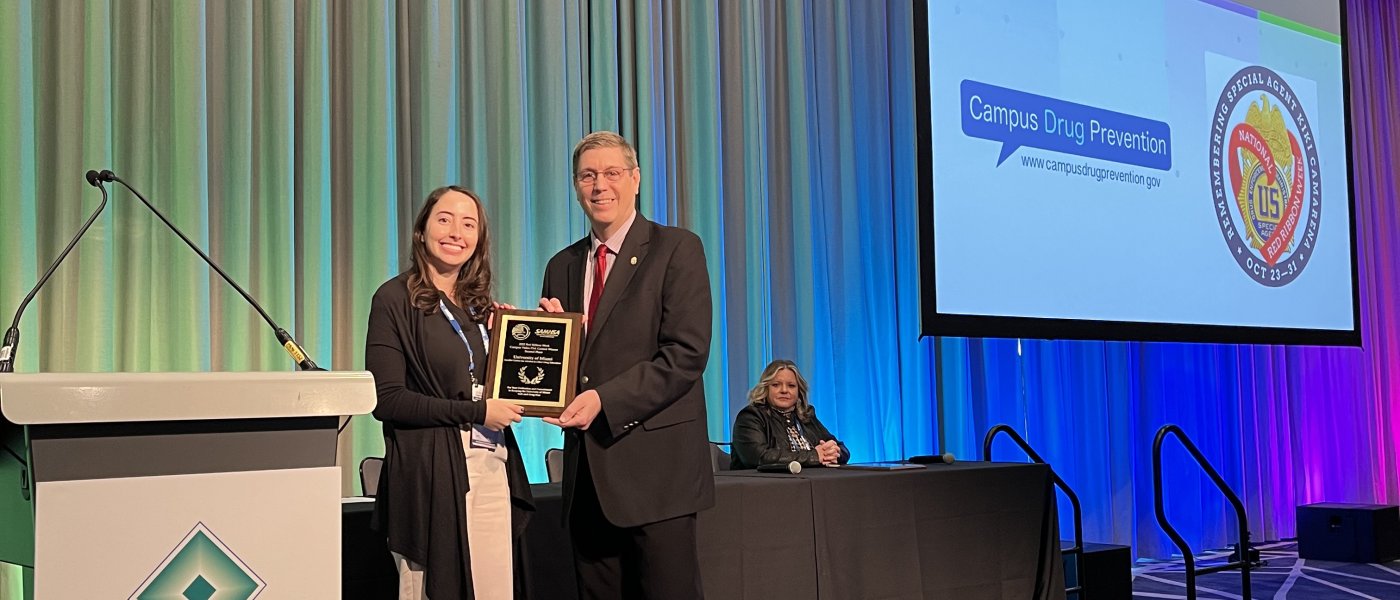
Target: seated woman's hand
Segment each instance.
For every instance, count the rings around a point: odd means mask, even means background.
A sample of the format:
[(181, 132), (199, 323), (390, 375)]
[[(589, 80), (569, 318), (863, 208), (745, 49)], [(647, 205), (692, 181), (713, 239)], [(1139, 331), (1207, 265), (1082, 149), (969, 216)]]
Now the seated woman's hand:
[(829, 466), (839, 464), (840, 448), (835, 440), (825, 440), (817, 445), (816, 449), (821, 464)]

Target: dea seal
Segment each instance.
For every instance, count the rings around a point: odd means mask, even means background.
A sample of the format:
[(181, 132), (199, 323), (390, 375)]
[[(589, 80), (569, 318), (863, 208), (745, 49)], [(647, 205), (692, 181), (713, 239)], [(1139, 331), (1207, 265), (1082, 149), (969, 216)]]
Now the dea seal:
[(1281, 287), (1293, 282), (1305, 268), (1316, 246), (1321, 208), (1321, 176), (1315, 140), (1307, 114), (1289, 84), (1277, 73), (1259, 65), (1240, 69), (1223, 88), (1213, 113), (1210, 141), (1210, 176), (1214, 213), (1231, 254), (1247, 275), (1264, 286)]

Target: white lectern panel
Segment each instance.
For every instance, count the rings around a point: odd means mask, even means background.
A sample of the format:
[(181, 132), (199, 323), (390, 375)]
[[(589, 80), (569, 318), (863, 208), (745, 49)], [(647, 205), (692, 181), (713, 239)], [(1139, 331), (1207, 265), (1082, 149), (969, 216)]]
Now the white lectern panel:
[(339, 468), (320, 468), (49, 482), (37, 483), (39, 501), (36, 517), (36, 598), (210, 597), (215, 598), (302, 599), (339, 598), (340, 542)]
[(322, 372), (126, 373), (76, 373), (8, 374), (0, 384), (0, 409), (7, 420), (20, 425), (125, 422), (143, 422), (355, 415), (369, 413), (377, 402), (372, 375), (362, 371)]

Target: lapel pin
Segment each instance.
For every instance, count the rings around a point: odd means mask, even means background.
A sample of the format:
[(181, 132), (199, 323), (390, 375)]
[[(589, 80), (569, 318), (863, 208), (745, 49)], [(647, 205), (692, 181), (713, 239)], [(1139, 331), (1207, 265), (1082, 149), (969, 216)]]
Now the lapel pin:
[(638, 261), (637, 262), (637, 257), (634, 256), (630, 258), (630, 264), (632, 265), (636, 265)]

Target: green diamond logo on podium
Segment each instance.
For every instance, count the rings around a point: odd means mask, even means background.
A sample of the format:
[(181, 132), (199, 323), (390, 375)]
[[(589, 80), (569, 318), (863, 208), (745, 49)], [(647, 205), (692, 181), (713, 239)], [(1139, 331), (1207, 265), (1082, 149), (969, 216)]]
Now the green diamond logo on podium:
[(130, 600), (249, 600), (259, 595), (267, 585), (200, 521), (131, 596)]

